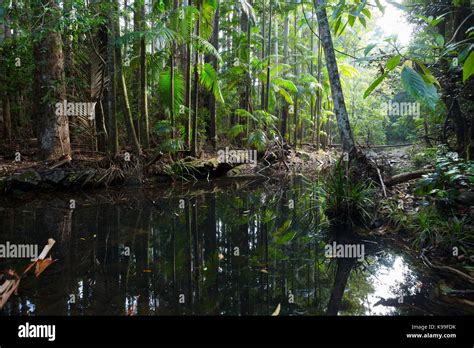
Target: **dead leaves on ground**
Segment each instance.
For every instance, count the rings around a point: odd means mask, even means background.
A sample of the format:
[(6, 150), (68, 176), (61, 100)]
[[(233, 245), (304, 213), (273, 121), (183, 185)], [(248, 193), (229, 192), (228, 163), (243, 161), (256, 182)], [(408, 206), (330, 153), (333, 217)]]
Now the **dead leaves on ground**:
[[(7, 279), (0, 285), (0, 310), (3, 308), (13, 293), (17, 294), (21, 278), (14, 270), (10, 269), (3, 273)], [(51, 256), (47, 257), (48, 254), (52, 248), (55, 243), (54, 239), (50, 238), (40, 254), (23, 272), (22, 276), (25, 276), (28, 271), (34, 267), (35, 267), (34, 275), (38, 277), (53, 263), (58, 260), (53, 260)]]

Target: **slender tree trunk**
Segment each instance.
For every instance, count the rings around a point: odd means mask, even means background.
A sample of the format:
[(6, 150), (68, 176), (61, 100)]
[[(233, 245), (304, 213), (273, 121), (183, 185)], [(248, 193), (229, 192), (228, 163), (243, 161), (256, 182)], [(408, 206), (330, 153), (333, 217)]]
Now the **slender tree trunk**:
[[(63, 113), (57, 116), (55, 104), (65, 99), (65, 88), (64, 59), (61, 36), (59, 32), (55, 30), (61, 15), (61, 11), (56, 0), (33, 0), (33, 12), (36, 18), (42, 18), (41, 25), (35, 33), (37, 40), (34, 44), (35, 74), (34, 87), (34, 118), (38, 126), (38, 136), (40, 152), (40, 156), (45, 159), (56, 159), (62, 155), (71, 155), (68, 117)], [(46, 7), (48, 11), (44, 11)]]
[[(115, 45), (116, 73), (120, 94), (122, 98), (124, 119), (129, 137), (129, 141), (131, 142), (134, 153), (138, 155), (141, 153), (140, 145), (137, 136), (133, 122), (133, 119), (129, 102), (125, 78), (123, 71), (123, 67), (121, 47), (119, 45)], [(120, 35), (119, 20), (118, 15), (114, 22), (114, 29), (115, 39), (117, 40)]]
[[(187, 117), (185, 123), (185, 144), (187, 149), (191, 150), (191, 130), (192, 124), (191, 126), (192, 116), (192, 95), (191, 91), (192, 83), (192, 41), (191, 38), (187, 44), (186, 57), (186, 89), (185, 93), (187, 113)], [(191, 26), (189, 35), (193, 32), (193, 28)], [(190, 6), (192, 0), (188, 0)]]
[[(192, 131), (191, 148), (191, 152), (192, 156), (197, 156), (198, 148), (198, 121), (199, 99), (199, 52), (196, 48), (195, 52), (194, 73), (194, 102), (192, 122)], [(196, 35), (199, 36), (200, 34), (201, 7), (201, 0), (196, 0), (197, 8), (199, 12), (198, 15), (196, 25)]]
[[(6, 139), (11, 142), (12, 134), (11, 109), (10, 106), (10, 98), (8, 88), (5, 88), (3, 93), (2, 102), (3, 119), (4, 127), (3, 132), (5, 140)], [(9, 25), (9, 20), (8, 15), (5, 15), (4, 22), (4, 47), (6, 48), (7, 45), (11, 46), (11, 31)], [(8, 86), (9, 78), (9, 72), (6, 66), (6, 53), (0, 57), (0, 63), (4, 66), (5, 72), (5, 76), (1, 77), (1, 82), (3, 86)]]
[[(261, 53), (261, 59), (263, 60), (265, 57), (265, 29), (265, 6), (266, 0), (261, 0), (263, 1), (262, 10), (262, 41), (261, 46), (262, 44)], [(265, 85), (262, 81), (261, 86), (261, 109), (265, 111)]]
[[(140, 106), (140, 140), (142, 145), (144, 149), (148, 149), (150, 145), (149, 132), (149, 119), (147, 97), (147, 74), (146, 51), (146, 47), (145, 36), (140, 39)], [(140, 6), (140, 29), (144, 31), (146, 28), (146, 20), (145, 3), (143, 2)]]
[[(321, 124), (322, 102), (322, 92), (319, 88), (316, 95), (316, 111), (315, 109), (316, 115), (316, 141), (317, 151), (319, 151), (321, 143)], [(322, 85), (321, 81), (322, 59), (322, 42), (318, 38), (318, 55), (317, 78), (318, 82)]]
[[(97, 149), (102, 152), (107, 152), (108, 137), (106, 123), (106, 110), (104, 110), (105, 85), (107, 70), (107, 66), (106, 62), (107, 58), (107, 40), (107, 28), (106, 24), (101, 24), (95, 32), (90, 37), (90, 44), (94, 47), (89, 52), (91, 64), (90, 68), (91, 82), (91, 100), (96, 102), (95, 111), (95, 129), (97, 137)], [(102, 19), (107, 19), (107, 15), (100, 12), (100, 0), (94, 0), (91, 4), (91, 10), (99, 12)]]
[[(132, 45), (132, 57), (139, 57), (139, 63), (140, 67), (134, 70), (133, 74), (134, 78), (131, 82), (131, 89), (130, 91), (132, 112), (135, 116), (134, 121), (134, 126), (137, 132), (137, 136), (140, 143), (142, 143), (141, 134), (141, 103), (141, 40), (135, 40)], [(141, 8), (144, 3), (141, 1), (134, 1), (133, 6), (133, 31), (138, 32), (142, 30)], [(124, 47), (124, 51), (127, 52), (125, 45)], [(127, 20), (124, 25), (127, 26)]]
[[(242, 59), (247, 66), (249, 64), (250, 54), (250, 43), (249, 39), (250, 29), (250, 20), (248, 16), (242, 8), (241, 15), (240, 23), (241, 35), (245, 34), (247, 42), (245, 46), (241, 44), (241, 55)], [(245, 75), (244, 84), (241, 88), (240, 103), (240, 108), (244, 110), (249, 111), (250, 87), (250, 74), (248, 70), (244, 73)]]
[[(215, 150), (217, 146), (217, 126), (216, 117), (217, 107), (215, 95), (211, 92), (209, 98), (210, 117), (209, 134), (209, 138), (212, 146)], [(214, 20), (213, 33), (211, 43), (218, 51), (219, 49), (219, 27), (220, 7), (219, 0), (217, 0), (217, 6), (216, 11), (214, 15)], [(218, 60), (215, 56), (211, 57), (211, 61), (215, 71), (217, 72), (219, 68)]]
[[(270, 75), (271, 69), (270, 64), (270, 60), (268, 61), (267, 70), (267, 78), (265, 90), (266, 92), (265, 101), (265, 105), (264, 110), (268, 112), (269, 102), (270, 82)], [(274, 0), (270, 0), (269, 11), (269, 25), (268, 32), (269, 30), (268, 37), (268, 45), (267, 47), (270, 54), (271, 54), (271, 50), (272, 30), (272, 1)]]
[[(289, 41), (288, 43), (289, 37), (289, 13), (287, 13), (284, 19), (283, 30), (283, 63), (288, 65), (289, 57)], [(283, 99), (282, 115), (281, 120), (280, 131), (282, 140), (285, 140), (287, 131), (289, 108), (288, 103)], [(293, 110), (294, 113), (294, 107)]]
[(297, 146), (298, 130), (298, 96), (295, 96), (294, 105), (294, 140), (294, 144), (295, 150)]
[[(293, 25), (294, 33), (293, 57), (294, 61), (293, 60), (294, 68), (294, 72), (295, 76), (298, 76), (299, 74), (298, 60), (296, 54), (297, 50), (298, 38), (297, 21), (298, 13), (298, 5), (296, 1), (295, 2), (295, 10), (294, 27)], [(298, 117), (298, 96), (294, 96), (294, 140), (293, 138), (295, 150), (297, 146)]]
[(108, 139), (108, 152), (111, 157), (116, 157), (119, 150), (118, 135), (117, 118), (116, 111), (117, 107), (115, 73), (115, 63), (116, 59), (115, 54), (115, 33), (114, 24), (116, 12), (112, 10), (108, 17), (109, 30), (107, 40), (107, 73), (108, 77), (107, 96), (107, 111), (108, 115), (107, 117)]
[(326, 12), (326, 0), (314, 0), (316, 8), (316, 12), (319, 24), (319, 31), (325, 55), (333, 102), (343, 149), (346, 152), (351, 152), (355, 146), (355, 145), (346, 108), (336, 59), (328, 20)]
[[(170, 59), (170, 99), (169, 97), (170, 102), (169, 109), (170, 113), (171, 133), (171, 138), (174, 139), (176, 134), (175, 105), (175, 59), (176, 45), (174, 42), (171, 46)], [(173, 11), (176, 11), (178, 7), (178, 2), (175, 0), (173, 2)], [(174, 22), (171, 29), (176, 30)]]

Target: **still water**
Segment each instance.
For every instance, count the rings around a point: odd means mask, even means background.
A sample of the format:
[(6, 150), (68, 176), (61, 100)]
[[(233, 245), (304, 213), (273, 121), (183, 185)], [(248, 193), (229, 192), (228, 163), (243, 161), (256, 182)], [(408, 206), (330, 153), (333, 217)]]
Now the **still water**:
[[(368, 238), (356, 241), (365, 245), (364, 259), (328, 258), (324, 248), (335, 240), (324, 214), (319, 209), (322, 198), (316, 185), (297, 177), (285, 180), (219, 180), (211, 183), (166, 185), (148, 189), (134, 188), (69, 193), (32, 195), (0, 202), (0, 243), (37, 243), (40, 251), (50, 237), (56, 239), (51, 255), (56, 261), (37, 278), (31, 273), (21, 281), (18, 294), (12, 297), (0, 314), (5, 315), (271, 315), (278, 307), (280, 315), (403, 315), (460, 314), (463, 310), (441, 304), (432, 296), (437, 280), (418, 262), (399, 249), (379, 240)], [(14, 269), (20, 274), (29, 260), (0, 259), (0, 269)]]

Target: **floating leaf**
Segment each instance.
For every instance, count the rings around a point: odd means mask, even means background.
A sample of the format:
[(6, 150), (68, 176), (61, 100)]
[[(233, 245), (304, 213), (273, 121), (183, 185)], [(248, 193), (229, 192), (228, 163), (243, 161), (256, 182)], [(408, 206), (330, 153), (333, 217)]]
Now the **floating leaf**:
[[(55, 240), (49, 237), (48, 242), (48, 243), (43, 249), (39, 256), (24, 270), (23, 274), (27, 273), (32, 267), (36, 265), (35, 274), (37, 277), (51, 264), (56, 260), (52, 261), (50, 256), (50, 258), (51, 262), (47, 261), (43, 263), (40, 261), (43, 261), (54, 245), (55, 244)], [(39, 261), (40, 265), (38, 266)]]
[(38, 277), (42, 273), (53, 263), (57, 261), (58, 260), (53, 260), (50, 255), (50, 257), (49, 258), (41, 260), (37, 260), (35, 263), (36, 265), (35, 272), (35, 276)]
[(281, 308), (281, 304), (279, 303), (276, 308), (274, 312), (273, 312), (271, 316), (278, 316), (280, 313)]

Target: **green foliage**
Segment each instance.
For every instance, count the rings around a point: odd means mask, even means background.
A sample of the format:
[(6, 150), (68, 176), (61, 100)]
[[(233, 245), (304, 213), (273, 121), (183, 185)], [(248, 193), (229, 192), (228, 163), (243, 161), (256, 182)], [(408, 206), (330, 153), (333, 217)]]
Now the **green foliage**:
[(463, 67), (463, 82), (466, 82), (474, 73), (474, 52), (471, 52), (468, 57), (465, 61)]
[(401, 81), (406, 91), (418, 101), (428, 106), (433, 110), (435, 109), (437, 102), (439, 98), (436, 88), (432, 83), (427, 83), (420, 74), (410, 67), (405, 65), (401, 73)]
[(433, 147), (429, 148), (423, 148), (422, 150), (412, 154), (411, 159), (416, 167), (419, 168), (430, 164), (435, 163), (436, 160), (440, 149), (436, 147)]
[(262, 130), (260, 129), (256, 129), (250, 133), (247, 139), (247, 143), (258, 150), (264, 150), (266, 146), (268, 141), (266, 133)]
[(200, 70), (200, 82), (207, 90), (212, 92), (218, 102), (224, 103), (224, 98), (221, 90), (220, 83), (218, 76), (212, 65), (208, 63), (205, 63)]
[(421, 207), (414, 213), (408, 213), (401, 209), (394, 203), (390, 202), (388, 206), (388, 216), (392, 224), (397, 228), (405, 231), (409, 233), (411, 237), (413, 247), (420, 249), (434, 247), (444, 251), (451, 256), (453, 247), (458, 247), (463, 253), (471, 253), (474, 239), (467, 226), (468, 220), (466, 217), (458, 217), (451, 212), (441, 211), (433, 205), (426, 205)]
[(457, 197), (459, 193), (459, 189), (463, 188), (467, 189), (474, 186), (474, 162), (461, 159), (456, 153), (449, 152), (445, 154), (439, 154), (435, 166), (435, 170), (433, 173), (426, 175), (416, 183), (415, 195), (429, 195), (440, 198), (451, 200)]
[(328, 176), (323, 182), (322, 190), (326, 198), (325, 205), (326, 212), (330, 220), (347, 221), (355, 225), (362, 224), (367, 224), (370, 220), (372, 216), (372, 209), (374, 205), (372, 198), (374, 191), (372, 184), (365, 182), (358, 182), (348, 178), (343, 163), (339, 161)]
[[(184, 104), (185, 92), (185, 83), (184, 78), (181, 72), (175, 69), (174, 76), (174, 112), (176, 116), (179, 112), (180, 106)], [(170, 88), (171, 77), (170, 74), (170, 69), (161, 72), (159, 78), (159, 86), (160, 98), (169, 110), (171, 93)]]

